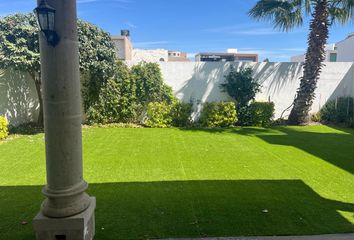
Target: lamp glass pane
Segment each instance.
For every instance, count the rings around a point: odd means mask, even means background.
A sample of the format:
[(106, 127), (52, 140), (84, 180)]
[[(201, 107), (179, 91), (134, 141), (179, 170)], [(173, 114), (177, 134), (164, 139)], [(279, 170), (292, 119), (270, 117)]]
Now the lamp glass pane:
[(48, 17), (47, 13), (40, 11), (38, 13), (38, 20), (40, 24), (41, 30), (44, 31), (48, 30)]
[(55, 13), (53, 12), (48, 12), (48, 30), (53, 31), (54, 31), (55, 27)]

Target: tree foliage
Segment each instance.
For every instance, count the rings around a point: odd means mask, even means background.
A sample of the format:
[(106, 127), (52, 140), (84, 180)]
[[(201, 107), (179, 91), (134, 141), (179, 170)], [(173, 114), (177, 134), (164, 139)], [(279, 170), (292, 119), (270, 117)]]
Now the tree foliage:
[(250, 68), (242, 68), (238, 70), (233, 66), (231, 66), (230, 72), (225, 76), (226, 82), (221, 85), (222, 90), (226, 92), (236, 101), (236, 105), (238, 109), (240, 109), (248, 105), (251, 101), (255, 99), (256, 94), (260, 91), (261, 86), (257, 80), (253, 76), (253, 70)]
[(115, 49), (113, 43), (112, 43), (110, 34), (104, 31), (96, 26), (84, 21), (80, 20), (78, 22), (79, 52), (80, 56), (80, 69), (82, 74), (83, 92), (84, 108), (86, 109), (97, 101), (100, 93), (100, 90), (113, 75), (116, 67), (115, 61), (116, 63)]
[(87, 115), (87, 119), (89, 123), (98, 123), (102, 124), (113, 123), (117, 123), (121, 122), (126, 123), (136, 122), (138, 111), (140, 107), (137, 103), (137, 100), (135, 96), (135, 90), (134, 85), (130, 76), (129, 68), (122, 62), (118, 61), (115, 69), (114, 76), (109, 80), (108, 80), (102, 88), (97, 102), (88, 108)]
[(136, 93), (136, 97), (138, 101), (141, 105), (146, 105), (150, 102), (164, 102), (171, 103), (175, 99), (172, 92), (172, 88), (168, 86), (164, 83), (160, 69), (158, 63), (150, 63), (142, 62), (132, 67), (131, 74), (133, 81), (135, 84)]
[[(172, 93), (172, 89), (164, 83), (158, 63), (141, 63), (132, 67), (131, 72), (123, 62), (118, 61), (115, 67), (114, 76), (107, 83), (103, 85), (97, 102), (90, 107), (87, 114), (88, 123), (116, 123), (120, 122), (127, 123), (135, 123), (143, 121), (144, 112), (147, 111), (147, 114), (154, 112), (154, 109), (161, 109), (166, 104), (169, 106), (176, 102)], [(154, 118), (161, 115), (157, 114)], [(154, 104), (148, 104), (153, 102)]]
[(39, 47), (38, 30), (36, 20), (34, 14), (17, 14), (9, 16), (0, 19), (0, 69), (13, 68), (28, 72), (33, 72), (38, 73), (40, 70), (40, 62)]
[[(40, 107), (42, 110), (41, 85), (40, 65), (39, 42), (39, 30), (37, 24), (35, 14), (28, 14), (18, 14), (10, 15), (0, 19), (0, 69), (13, 68), (13, 69), (27, 72), (31, 75), (36, 86)], [(80, 67), (83, 78), (83, 94), (85, 108), (98, 99), (99, 91), (104, 84), (114, 72), (115, 58), (115, 52), (113, 43), (111, 42), (110, 35), (99, 28), (89, 23), (82, 21), (78, 21), (78, 26), (80, 58)], [(41, 124), (42, 111), (39, 115), (39, 123)]]

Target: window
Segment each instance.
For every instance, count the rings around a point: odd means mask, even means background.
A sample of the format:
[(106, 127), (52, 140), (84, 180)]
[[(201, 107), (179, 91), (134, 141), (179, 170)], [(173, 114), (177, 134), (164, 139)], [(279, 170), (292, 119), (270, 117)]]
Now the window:
[(330, 62), (337, 62), (337, 53), (330, 53)]

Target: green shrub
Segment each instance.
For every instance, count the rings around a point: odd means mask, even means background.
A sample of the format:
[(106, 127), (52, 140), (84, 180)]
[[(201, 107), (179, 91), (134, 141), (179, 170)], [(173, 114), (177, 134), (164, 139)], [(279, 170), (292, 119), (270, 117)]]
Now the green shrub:
[(318, 113), (312, 113), (310, 116), (311, 121), (314, 122), (321, 122), (321, 116), (320, 112), (316, 112)]
[(269, 127), (272, 123), (274, 115), (274, 103), (272, 102), (252, 102), (249, 107), (250, 118), (249, 116), (250, 121), (248, 125), (253, 126)]
[(348, 124), (349, 126), (354, 116), (354, 98), (350, 97), (341, 97), (334, 100), (328, 101), (325, 105), (321, 110), (320, 113), (321, 121), (325, 123), (344, 124)]
[(236, 122), (237, 120), (237, 116), (236, 107), (234, 102), (211, 102), (209, 103), (205, 103), (203, 107), (200, 118), (200, 124), (205, 127), (229, 127), (233, 126)]
[(173, 94), (172, 88), (164, 83), (161, 71), (159, 65), (156, 63), (152, 63), (142, 62), (132, 67), (131, 72), (131, 76), (132, 80), (135, 84), (134, 89), (135, 87), (135, 93), (137, 101), (140, 105), (145, 106), (150, 102), (166, 102), (171, 104), (176, 100)]
[(176, 127), (187, 127), (191, 125), (192, 103), (188, 103), (176, 102), (177, 103), (173, 104), (171, 111), (172, 125)]
[(229, 96), (233, 98), (237, 104), (237, 110), (244, 107), (248, 106), (251, 101), (255, 99), (256, 94), (261, 91), (261, 86), (258, 80), (253, 77), (253, 72), (252, 68), (243, 68), (237, 69), (232, 65), (230, 71), (225, 77), (226, 82), (221, 85), (221, 89), (229, 94)]
[(158, 128), (163, 128), (170, 127), (172, 123), (171, 110), (171, 105), (164, 102), (152, 102), (148, 104), (148, 105), (146, 113), (146, 119), (144, 122), (145, 125), (149, 127)]
[(0, 116), (0, 140), (1, 140), (7, 137), (9, 132), (8, 131), (8, 122), (6, 118), (7, 117), (4, 117)]
[(98, 124), (123, 123), (128, 123), (137, 122), (137, 118), (140, 107), (137, 102), (135, 96), (135, 90), (134, 83), (130, 75), (128, 67), (122, 62), (118, 61), (116, 65), (115, 73), (113, 78), (107, 81), (107, 82), (102, 88), (98, 99), (96, 103), (89, 107), (86, 113), (87, 121), (89, 124), (93, 124), (98, 123)]

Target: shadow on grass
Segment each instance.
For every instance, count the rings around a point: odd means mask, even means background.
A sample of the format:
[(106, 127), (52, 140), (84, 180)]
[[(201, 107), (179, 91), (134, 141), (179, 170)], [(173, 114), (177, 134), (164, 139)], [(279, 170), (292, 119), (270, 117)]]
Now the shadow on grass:
[(342, 133), (314, 132), (302, 131), (298, 131), (294, 128), (289, 128), (281, 127), (276, 129), (284, 133), (281, 135), (263, 134), (255, 135), (270, 144), (292, 146), (307, 152), (324, 160), (350, 173), (354, 174), (354, 132), (350, 129), (340, 128), (336, 129), (344, 132)]
[(9, 130), (10, 132), (10, 134), (29, 135), (35, 135), (40, 133), (44, 133), (44, 131), (43, 127), (39, 126), (35, 123), (28, 123), (26, 124), (22, 124), (18, 126), (10, 126)]
[[(339, 214), (338, 210), (349, 212), (354, 212), (354, 204), (343, 203), (322, 198), (309, 187), (300, 180), (241, 180), (239, 181), (187, 181), (165, 182), (91, 184), (88, 193), (97, 197), (96, 222), (96, 240), (117, 239), (140, 239), (184, 237), (229, 236), (254, 235), (294, 235), (354, 232), (354, 225)], [(29, 186), (27, 187), (0, 187), (0, 231), (5, 239), (34, 239), (31, 224), (24, 225), (19, 224), (23, 220), (30, 221), (38, 211), (42, 199), (39, 186)]]
[(187, 129), (180, 129), (187, 131), (200, 131), (210, 133), (233, 133), (248, 136), (255, 136), (263, 140), (268, 143), (276, 145), (282, 145), (295, 147), (320, 158), (350, 173), (354, 174), (354, 129), (345, 128), (341, 128), (333, 126), (327, 126), (339, 132), (336, 133), (327, 131), (321, 132), (305, 131), (307, 130), (300, 127), (296, 128), (281, 126), (271, 128), (246, 127), (242, 128), (223, 128), (209, 129), (205, 128)]

